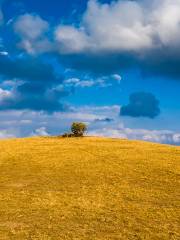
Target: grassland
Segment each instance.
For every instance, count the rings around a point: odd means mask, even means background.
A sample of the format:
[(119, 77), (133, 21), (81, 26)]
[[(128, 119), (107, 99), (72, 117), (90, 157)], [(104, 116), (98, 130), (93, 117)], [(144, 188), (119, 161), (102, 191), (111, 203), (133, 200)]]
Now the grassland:
[(152, 240), (180, 239), (179, 225), (180, 221), (180, 204), (179, 200), (180, 194), (180, 148), (176, 147), (133, 141), (99, 138), (68, 139), (52, 138), (32, 138), (28, 139), (0, 140), (0, 239), (41, 240), (107, 240), (145, 239)]

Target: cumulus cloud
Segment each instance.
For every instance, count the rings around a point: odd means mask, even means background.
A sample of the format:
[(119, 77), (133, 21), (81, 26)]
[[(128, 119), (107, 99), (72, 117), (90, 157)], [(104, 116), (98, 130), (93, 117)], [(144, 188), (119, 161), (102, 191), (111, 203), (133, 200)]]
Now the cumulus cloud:
[(78, 51), (80, 52), (88, 49), (90, 51), (122, 51), (126, 50), (130, 51), (139, 50), (144, 48), (148, 48), (152, 47), (153, 42), (151, 37), (152, 31), (151, 26), (145, 23), (145, 16), (143, 12), (143, 7), (139, 3), (132, 1), (117, 1), (116, 3), (106, 4), (101, 4), (96, 1), (92, 0), (88, 3), (88, 8), (84, 16), (82, 22), (82, 26), (78, 29), (73, 27), (67, 26), (58, 27), (56, 31), (56, 39), (60, 44), (63, 48), (62, 50), (67, 53), (71, 52), (73, 53)]
[[(20, 41), (17, 45), (29, 54), (33, 55), (50, 52), (56, 56), (66, 66), (81, 70), (87, 70), (94, 73), (107, 74), (114, 74), (119, 70), (130, 68), (138, 67), (142, 70), (143, 74), (162, 75), (179, 79), (180, 75), (180, 0), (157, 0), (132, 1), (128, 0), (124, 1), (119, 0), (108, 3), (101, 3), (97, 0), (89, 0), (87, 8), (82, 17), (80, 22), (76, 26), (60, 24), (55, 27), (55, 32), (51, 27), (49, 23), (37, 15), (27, 13), (18, 17), (14, 24), (14, 30), (19, 37)], [(51, 35), (54, 31), (54, 36)]]
[(51, 49), (51, 44), (46, 35), (49, 29), (49, 23), (42, 19), (37, 15), (28, 14), (24, 14), (24, 15), (19, 16), (14, 24), (14, 31), (19, 35), (21, 42), (20, 40), (19, 46), (23, 49), (24, 49), (30, 54), (35, 54), (43, 52), (45, 52)]
[(131, 94), (129, 100), (129, 104), (121, 107), (120, 114), (122, 116), (141, 117), (143, 117), (154, 118), (160, 114), (159, 102), (153, 94), (145, 92), (137, 92)]
[(88, 49), (89, 43), (88, 36), (82, 31), (71, 26), (58, 26), (55, 32), (55, 39), (57, 42), (59, 51), (62, 53), (77, 53), (85, 51)]
[(51, 28), (49, 23), (36, 14), (25, 14), (18, 17), (14, 24), (14, 30), (20, 39), (19, 46), (30, 54), (37, 54), (50, 52), (56, 55), (62, 63), (76, 69), (90, 71), (94, 73), (113, 74), (120, 69), (139, 67), (144, 74), (163, 75), (167, 77), (180, 78), (180, 4), (179, 0), (157, 0), (132, 1), (128, 0), (124, 1), (119, 0), (108, 3), (101, 3), (97, 0), (89, 0), (87, 8), (82, 17), (80, 22), (76, 26), (60, 24), (55, 27), (54, 37), (51, 35), (54, 28)]
[(109, 52), (118, 51), (120, 52), (125, 51), (134, 51), (138, 53), (143, 52), (141, 50), (156, 49), (162, 46), (162, 44), (173, 47), (173, 44), (179, 44), (180, 32), (180, 28), (179, 24), (180, 20), (180, 4), (179, 0), (171, 0), (150, 1), (149, 0), (138, 2), (140, 1), (118, 1), (107, 4), (102, 4), (95, 0), (89, 0), (88, 7), (83, 17), (80, 27), (76, 28), (72, 26), (59, 26), (56, 31), (56, 39), (61, 45), (60, 51), (68, 53), (80, 52), (88, 49), (90, 51), (105, 51)]
[(120, 68), (138, 66), (147, 74), (149, 73), (170, 76), (170, 77), (179, 78), (180, 74), (180, 51), (178, 50), (180, 47), (180, 4), (179, 0), (166, 0), (152, 1), (148, 0), (142, 1), (114, 1), (108, 4), (104, 4), (94, 0), (90, 0), (87, 8), (78, 27), (63, 25), (58, 26), (55, 32), (55, 38), (57, 47), (60, 55), (64, 55), (64, 62), (75, 68), (84, 69), (88, 69), (95, 72), (108, 71), (112, 72)]
[(21, 34), (21, 36), (22, 36), (29, 39), (36, 39), (38, 38), (47, 31), (49, 27), (48, 23), (40, 18), (40, 17), (36, 15), (24, 14), (26, 15), (19, 16), (16, 22), (15, 23), (14, 28), (17, 33)]

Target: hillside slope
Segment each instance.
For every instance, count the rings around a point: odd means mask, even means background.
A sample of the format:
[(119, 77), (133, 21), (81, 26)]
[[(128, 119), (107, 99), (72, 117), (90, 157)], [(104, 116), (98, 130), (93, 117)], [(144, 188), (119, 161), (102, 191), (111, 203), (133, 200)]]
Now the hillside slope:
[(0, 240), (12, 239), (69, 240), (84, 240), (157, 239), (180, 239), (179, 225), (180, 209), (179, 199), (180, 193), (180, 148), (143, 142), (100, 138), (66, 139), (53, 138), (33, 138), (29, 139), (0, 140)]

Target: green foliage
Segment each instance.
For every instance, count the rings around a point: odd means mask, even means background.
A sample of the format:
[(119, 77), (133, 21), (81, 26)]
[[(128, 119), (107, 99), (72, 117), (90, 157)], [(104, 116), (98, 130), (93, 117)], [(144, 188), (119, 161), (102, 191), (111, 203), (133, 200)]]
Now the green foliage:
[(86, 130), (87, 132), (87, 125), (83, 123), (79, 122), (74, 122), (71, 127), (71, 130), (75, 137), (82, 137), (84, 134)]

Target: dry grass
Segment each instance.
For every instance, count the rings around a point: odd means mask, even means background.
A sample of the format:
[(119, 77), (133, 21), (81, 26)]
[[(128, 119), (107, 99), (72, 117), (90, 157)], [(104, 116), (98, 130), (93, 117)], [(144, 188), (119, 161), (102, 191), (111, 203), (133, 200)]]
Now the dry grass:
[(5, 140), (0, 142), (0, 239), (37, 240), (97, 240), (146, 239), (151, 240), (180, 239), (179, 225), (180, 209), (179, 199), (180, 189), (180, 148), (143, 142), (111, 139), (99, 138), (67, 139), (53, 138), (33, 138), (29, 139), (23, 139)]

